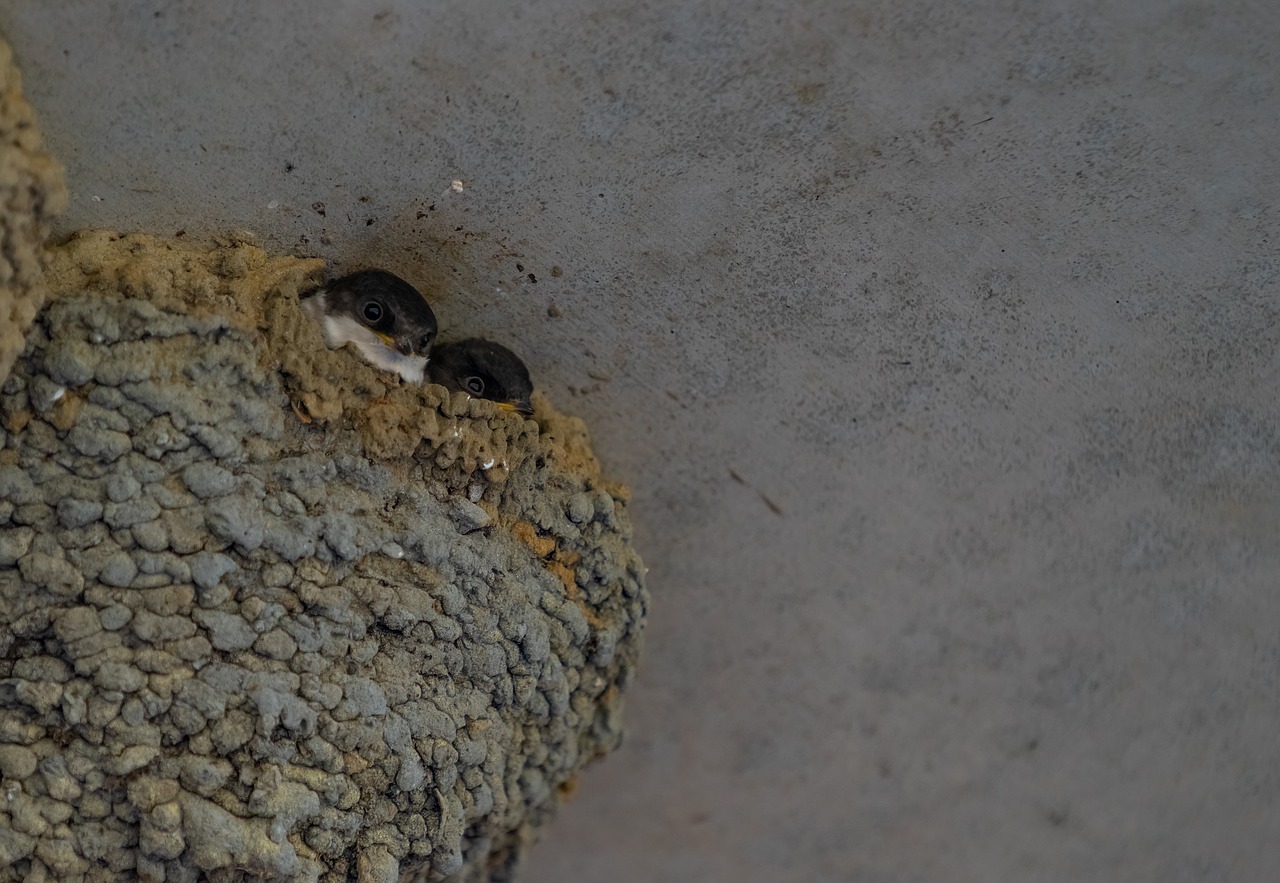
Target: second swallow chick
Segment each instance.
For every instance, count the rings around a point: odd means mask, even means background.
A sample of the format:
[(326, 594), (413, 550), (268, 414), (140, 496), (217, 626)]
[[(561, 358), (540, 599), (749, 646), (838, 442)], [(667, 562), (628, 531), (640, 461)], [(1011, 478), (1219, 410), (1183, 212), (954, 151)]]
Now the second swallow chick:
[(501, 408), (528, 416), (534, 412), (530, 399), (533, 390), (533, 385), (526, 366), (511, 350), (501, 345), (482, 338), (470, 338), (459, 341), (443, 343), (436, 346), (427, 370), (429, 382), (442, 385), (454, 392), (463, 392), (473, 397), (495, 401)]

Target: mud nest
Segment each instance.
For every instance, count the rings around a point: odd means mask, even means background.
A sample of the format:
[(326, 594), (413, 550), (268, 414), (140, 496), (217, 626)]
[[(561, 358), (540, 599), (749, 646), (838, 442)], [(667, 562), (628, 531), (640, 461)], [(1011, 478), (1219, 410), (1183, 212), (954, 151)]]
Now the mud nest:
[(50, 216), (60, 211), (66, 203), (67, 195), (60, 164), (43, 150), (41, 136), (32, 108), (22, 95), (20, 73), (14, 64), (9, 46), (0, 39), (0, 377), (4, 376), (23, 346), (23, 333), (45, 301), (46, 293), (41, 270), (41, 249), (48, 232)]
[(318, 280), (320, 262), (270, 256), (250, 242), (232, 238), (209, 244), (88, 232), (50, 251), (46, 277), (51, 294), (0, 392), (0, 772), (0, 880), (452, 880), (506, 880), (581, 768), (619, 744), (622, 691), (634, 672), (647, 600), (641, 563), (631, 547), (624, 489), (603, 482), (580, 421), (560, 415), (539, 395), (533, 420), (437, 388), (405, 385), (343, 351), (329, 352), (296, 304), (299, 291)]

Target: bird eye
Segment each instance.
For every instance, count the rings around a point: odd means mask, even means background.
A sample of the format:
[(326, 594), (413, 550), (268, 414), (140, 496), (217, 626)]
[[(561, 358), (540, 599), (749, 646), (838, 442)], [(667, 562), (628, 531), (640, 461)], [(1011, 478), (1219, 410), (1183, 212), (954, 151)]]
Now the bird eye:
[(433, 335), (429, 334), (424, 334), (420, 339), (418, 343), (419, 352), (425, 353), (430, 349), (433, 339)]
[(485, 387), (483, 379), (477, 376), (471, 376), (465, 379), (465, 385), (467, 391), (474, 395), (478, 396), (483, 394)]
[(375, 301), (366, 301), (362, 307), (362, 313), (363, 317), (367, 323), (373, 324), (378, 322), (382, 319), (384, 312), (382, 305)]

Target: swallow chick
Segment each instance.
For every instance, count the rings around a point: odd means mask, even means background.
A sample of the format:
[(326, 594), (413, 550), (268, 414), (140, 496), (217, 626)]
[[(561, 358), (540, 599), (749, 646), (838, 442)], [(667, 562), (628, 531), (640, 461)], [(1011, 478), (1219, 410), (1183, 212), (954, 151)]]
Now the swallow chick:
[(387, 271), (371, 269), (355, 272), (337, 279), (302, 301), (303, 308), (322, 328), (328, 348), (335, 349), (352, 342), (368, 362), (382, 369), (398, 373), (406, 380), (417, 383), (423, 382), (430, 351), (438, 330), (436, 317), (423, 295), (406, 281)]
[(444, 386), (454, 392), (463, 392), (473, 397), (495, 401), (502, 409), (528, 416), (534, 412), (530, 400), (534, 388), (526, 366), (510, 349), (482, 338), (469, 338), (464, 340), (436, 345), (427, 368), (429, 381)]

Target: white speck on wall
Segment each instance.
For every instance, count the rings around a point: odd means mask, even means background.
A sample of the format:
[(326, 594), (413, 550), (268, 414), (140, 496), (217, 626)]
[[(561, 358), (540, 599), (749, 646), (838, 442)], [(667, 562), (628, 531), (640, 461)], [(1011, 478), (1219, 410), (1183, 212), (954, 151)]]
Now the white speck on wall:
[(272, 200), (267, 203), (267, 208), (273, 210), (279, 208), (280, 204), (279, 200)]
[(452, 180), (450, 189), (454, 192), (458, 193), (462, 193), (464, 189), (463, 181), (459, 179)]

